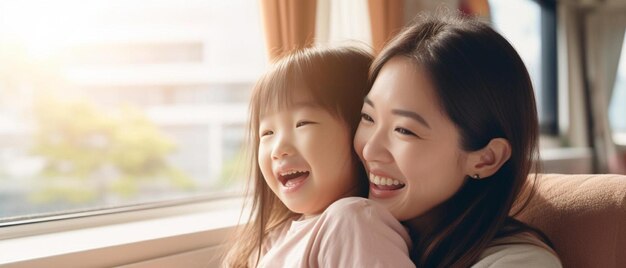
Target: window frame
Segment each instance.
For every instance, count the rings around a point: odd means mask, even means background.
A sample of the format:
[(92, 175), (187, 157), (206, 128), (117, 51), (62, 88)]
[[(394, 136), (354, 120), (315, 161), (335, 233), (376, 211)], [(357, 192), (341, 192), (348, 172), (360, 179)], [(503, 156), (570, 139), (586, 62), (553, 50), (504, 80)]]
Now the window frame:
[[(161, 258), (194, 251), (213, 252), (214, 257), (219, 254), (239, 223), (245, 223), (247, 210), (243, 210), (244, 197), (232, 197), (172, 206), (113, 213), (94, 216), (86, 216), (77, 218), (18, 224), (0, 229), (0, 265), (33, 266), (72, 266), (78, 262), (86, 266), (115, 266), (154, 261)], [(212, 257), (212, 262), (218, 261)], [(41, 245), (54, 245), (53, 247)]]
[(542, 89), (541, 95), (542, 115), (543, 119), (540, 123), (540, 133), (546, 135), (555, 136), (559, 135), (558, 120), (558, 76), (557, 53), (557, 22), (556, 1), (552, 0), (528, 0), (536, 2), (539, 5), (541, 12), (540, 16), (541, 20), (541, 51), (542, 79), (541, 77)]

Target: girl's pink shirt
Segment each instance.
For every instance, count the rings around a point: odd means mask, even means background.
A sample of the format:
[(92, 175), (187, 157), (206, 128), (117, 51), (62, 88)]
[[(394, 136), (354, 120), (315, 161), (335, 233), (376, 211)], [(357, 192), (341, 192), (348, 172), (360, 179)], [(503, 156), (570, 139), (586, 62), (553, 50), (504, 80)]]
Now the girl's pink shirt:
[(384, 207), (368, 199), (356, 197), (351, 197), (338, 200), (329, 206), (322, 214), (306, 219), (287, 222), (270, 233), (264, 247), (264, 254), (259, 263), (259, 267), (416, 267), (411, 261), (408, 254), (411, 243), (409, 236), (404, 226), (397, 221)]

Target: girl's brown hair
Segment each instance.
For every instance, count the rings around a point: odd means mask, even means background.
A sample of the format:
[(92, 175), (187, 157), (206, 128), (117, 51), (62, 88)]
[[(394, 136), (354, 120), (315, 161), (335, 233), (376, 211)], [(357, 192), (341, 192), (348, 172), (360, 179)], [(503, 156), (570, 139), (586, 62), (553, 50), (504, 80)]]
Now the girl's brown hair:
[(476, 20), (440, 11), (430, 15), (423, 15), (392, 40), (375, 59), (370, 71), (370, 79), (375, 80), (385, 62), (396, 56), (407, 57), (425, 70), (434, 84), (440, 107), (456, 126), (460, 133), (460, 145), (464, 151), (476, 151), (487, 145), (493, 138), (505, 138), (511, 145), (511, 156), (493, 176), (478, 181), (467, 177), (465, 183), (454, 196), (428, 213), (445, 211), (439, 219), (433, 230), (423, 233), (410, 232), (415, 246), (410, 255), (417, 267), (468, 267), (475, 263), (482, 252), (494, 238), (519, 232), (535, 230), (510, 217), (509, 213), (516, 198), (525, 184), (533, 162), (537, 155), (538, 122), (532, 83), (523, 62), (515, 50), (506, 40), (487, 25)]
[[(247, 267), (256, 265), (263, 251), (263, 245), (268, 232), (297, 215), (289, 210), (278, 198), (266, 184), (257, 161), (259, 142), (259, 121), (264, 114), (276, 112), (289, 107), (295, 94), (310, 94), (313, 101), (349, 126), (351, 137), (355, 134), (360, 118), (360, 112), (364, 98), (369, 91), (368, 70), (372, 60), (371, 54), (357, 48), (341, 47), (323, 49), (311, 48), (294, 52), (274, 63), (271, 67), (258, 81), (253, 90), (249, 108), (249, 121), (247, 141), (248, 162), (250, 167), (249, 174), (250, 179), (246, 192), (251, 194), (252, 200), (251, 209), (248, 222), (234, 239), (234, 245), (226, 257), (225, 265), (229, 267)], [(367, 196), (368, 183), (364, 169), (355, 152), (353, 151), (353, 167), (359, 180), (357, 187), (360, 196)]]

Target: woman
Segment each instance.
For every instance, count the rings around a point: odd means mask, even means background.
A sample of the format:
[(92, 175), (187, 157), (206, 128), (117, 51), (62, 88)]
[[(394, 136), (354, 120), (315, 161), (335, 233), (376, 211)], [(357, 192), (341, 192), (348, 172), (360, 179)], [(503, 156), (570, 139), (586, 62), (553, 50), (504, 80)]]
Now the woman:
[(527, 71), (520, 57), (507, 41), (488, 26), (475, 20), (437, 14), (430, 17), (424, 17), (406, 29), (387, 45), (375, 60), (370, 70), (370, 79), (374, 82), (362, 110), (362, 118), (354, 141), (355, 149), (366, 166), (370, 180), (370, 197), (386, 206), (394, 216), (408, 227), (413, 243), (411, 258), (418, 267), (561, 267), (558, 258), (539, 232), (510, 217), (509, 213), (526, 180), (536, 153), (538, 133), (538, 122), (532, 85)]

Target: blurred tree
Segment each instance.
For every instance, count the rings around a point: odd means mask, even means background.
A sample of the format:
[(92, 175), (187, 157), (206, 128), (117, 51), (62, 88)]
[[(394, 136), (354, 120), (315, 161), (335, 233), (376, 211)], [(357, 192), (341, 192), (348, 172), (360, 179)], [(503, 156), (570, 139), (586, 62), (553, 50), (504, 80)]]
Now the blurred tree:
[(45, 165), (41, 172), (41, 179), (45, 181), (41, 190), (34, 194), (35, 201), (43, 202), (66, 201), (81, 203), (110, 197), (105, 193), (112, 192), (123, 198), (135, 196), (142, 187), (156, 189), (165, 182), (181, 189), (190, 189), (194, 187), (193, 181), (178, 169), (169, 165), (165, 157), (174, 150), (174, 144), (155, 127), (140, 111), (129, 106), (124, 106), (108, 113), (88, 102), (78, 100), (63, 102), (48, 97), (39, 99), (36, 104), (35, 119), (38, 127), (32, 153), (45, 159)]
[(247, 164), (245, 161), (247, 157), (244, 150), (241, 147), (236, 150), (236, 154), (226, 160), (222, 168), (217, 187), (222, 188), (226, 188), (234, 186), (239, 186), (244, 183), (247, 176), (246, 171), (247, 169), (245, 168)]

